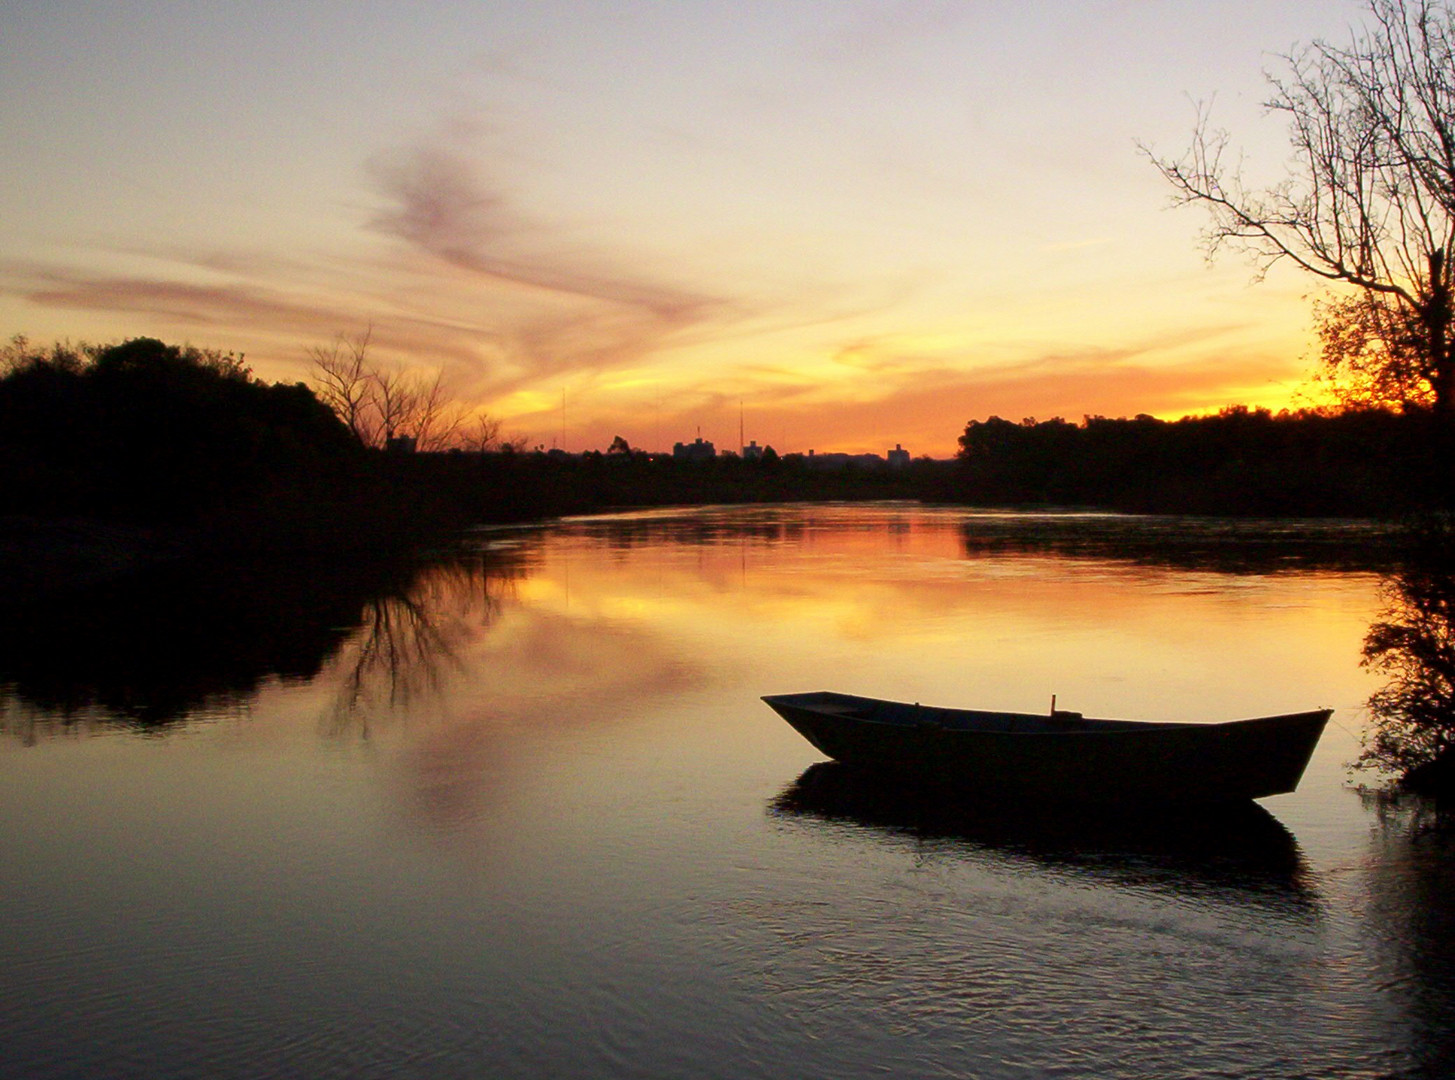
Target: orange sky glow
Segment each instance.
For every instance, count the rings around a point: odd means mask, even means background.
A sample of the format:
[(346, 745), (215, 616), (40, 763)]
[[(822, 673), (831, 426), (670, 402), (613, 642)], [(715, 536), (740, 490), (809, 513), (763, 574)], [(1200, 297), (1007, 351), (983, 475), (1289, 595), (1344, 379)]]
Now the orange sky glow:
[(1186, 142), (1198, 100), (1236, 135), (1254, 179), (1277, 180), (1286, 155), (1281, 127), (1262, 113), (1263, 70), (1301, 39), (1345, 36), (1360, 10), (1351, 2), (977, 4), (873, 2), (769, 4), (506, 3), (403, 16), (389, 6), (260, 2), (243, 15), (147, 1), (110, 15), (67, 0), (7, 14), (7, 38), (27, 45), (0, 73), (0, 133), (19, 166), (0, 188), (0, 331), (42, 341), (155, 337), (242, 352), (261, 378), (305, 380), (309, 348), (368, 331), (377, 361), (442, 372), (454, 394), (532, 445), (603, 450), (616, 435), (652, 451), (698, 435), (733, 449), (742, 437), (779, 449), (950, 455), (968, 419), (1199, 414), (1231, 404), (1285, 408), (1312, 403), (1311, 283), (1277, 270), (1259, 284), (1245, 259), (1203, 260), (1198, 212), (1169, 210), (1167, 190), (1136, 144), (1175, 154)]

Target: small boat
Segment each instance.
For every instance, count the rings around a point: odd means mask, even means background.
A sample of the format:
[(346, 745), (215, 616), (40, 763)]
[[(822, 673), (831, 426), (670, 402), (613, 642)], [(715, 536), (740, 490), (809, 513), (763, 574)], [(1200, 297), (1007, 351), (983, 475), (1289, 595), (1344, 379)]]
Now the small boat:
[(768, 696), (762, 699), (821, 752), (848, 765), (926, 784), (969, 799), (1033, 798), (1045, 801), (1100, 803), (1202, 803), (1240, 801), (1290, 792), (1296, 787), (1333, 710), (1325, 710), (1214, 723), (1157, 722), (1091, 718), (1054, 708), (1046, 715), (932, 707), (822, 691)]

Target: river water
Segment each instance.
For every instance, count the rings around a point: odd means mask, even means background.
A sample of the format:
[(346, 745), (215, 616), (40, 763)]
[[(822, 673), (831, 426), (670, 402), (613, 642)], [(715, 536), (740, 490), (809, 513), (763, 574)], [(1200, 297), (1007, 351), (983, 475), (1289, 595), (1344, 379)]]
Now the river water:
[[(418, 566), (184, 567), (27, 613), (0, 655), (0, 1077), (674, 1077), (1277, 1078), (1442, 1077), (1455, 1073), (1455, 852), (1418, 806), (1391, 806), (1355, 789), (1349, 770), (1379, 676), (1359, 666), (1362, 639), (1389, 601), (1371, 527), (988, 513), (891, 504), (656, 511), (476, 533), (464, 550)], [(758, 697), (818, 688), (955, 706), (1042, 711), (1050, 702), (1091, 715), (1206, 721), (1331, 706), (1336, 712), (1299, 790), (1248, 810), (1101, 822), (1013, 808), (968, 817), (861, 787), (834, 771)]]

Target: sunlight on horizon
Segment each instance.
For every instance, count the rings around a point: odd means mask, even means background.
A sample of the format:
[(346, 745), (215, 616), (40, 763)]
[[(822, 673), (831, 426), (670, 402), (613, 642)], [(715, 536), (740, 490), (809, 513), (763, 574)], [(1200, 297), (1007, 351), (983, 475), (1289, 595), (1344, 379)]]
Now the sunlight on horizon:
[(1197, 100), (1211, 100), (1259, 175), (1276, 175), (1285, 155), (1282, 123), (1261, 115), (1263, 66), (1290, 42), (1343, 34), (1358, 4), (1243, 0), (1217, 7), (1058, 7), (1055, 19), (1008, 5), (923, 4), (906, 10), (860, 1), (746, 9), (713, 1), (673, 13), (630, 3), (586, 9), (558, 2), (433, 11), (426, 16), (326, 7), (312, 15), (305, 48), (291, 8), (266, 2), (245, 25), (225, 11), (100, 13), (71, 1), (11, 13), (9, 35), (28, 47), (0, 72), (0, 135), (32, 172), (0, 195), (0, 334), (103, 342), (142, 335), (244, 353), (260, 378), (305, 379), (307, 349), (369, 330), (380, 361), (444, 370), (453, 393), (531, 444), (603, 450), (617, 434), (650, 451), (701, 435), (727, 449), (744, 437), (778, 449), (950, 455), (968, 419), (1201, 414), (1236, 404), (1277, 408), (1304, 404), (1312, 361), (1308, 282), (1277, 272), (1263, 284), (1236, 254), (1207, 267), (1198, 248), (1199, 214), (1167, 210), (1169, 193), (1135, 143), (1173, 152), (1187, 142)]

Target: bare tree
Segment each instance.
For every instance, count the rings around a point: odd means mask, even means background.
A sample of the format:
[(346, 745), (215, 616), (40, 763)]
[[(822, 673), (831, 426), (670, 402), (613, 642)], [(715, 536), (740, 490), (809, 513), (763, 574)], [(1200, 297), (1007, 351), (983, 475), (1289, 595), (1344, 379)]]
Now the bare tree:
[(1432, 409), (1447, 426), (1455, 421), (1455, 342), (1452, 338), (1452, 245), (1455, 241), (1455, 17), (1448, 0), (1368, 0), (1369, 25), (1345, 46), (1318, 40), (1282, 59), (1282, 72), (1268, 76), (1272, 91), (1266, 107), (1287, 117), (1294, 162), (1284, 180), (1263, 190), (1245, 186), (1238, 168), (1227, 163), (1228, 133), (1210, 129), (1206, 110), (1200, 110), (1190, 149), (1180, 159), (1164, 159), (1142, 148), (1175, 189), (1178, 203), (1204, 205), (1213, 218), (1205, 239), (1210, 257), (1229, 243), (1253, 253), (1261, 273), (1283, 261), (1350, 292), (1322, 309), (1325, 375), (1351, 388), (1365, 387), (1378, 402)]
[(476, 453), (484, 453), (502, 448), (501, 431), (501, 421), (482, 413), (474, 416), (473, 421), (463, 433), (460, 440), (463, 448)]
[(374, 445), (376, 434), (371, 415), (372, 371), (367, 355), (372, 332), (371, 328), (353, 338), (339, 334), (330, 346), (313, 346), (308, 351), (315, 392), (364, 445)]
[[(379, 363), (370, 355), (372, 327), (356, 337), (339, 335), (330, 346), (315, 346), (308, 350), (316, 393), (366, 446), (382, 448), (399, 438), (412, 439), (418, 450), (433, 451), (472, 445), (476, 438), (463, 431), (470, 411), (450, 393), (442, 367), (429, 375)], [(493, 444), (498, 436), (499, 424), (482, 415), (479, 422), (494, 425), (486, 441)]]
[(368, 399), (376, 421), (376, 441), (386, 446), (400, 435), (408, 435), (407, 426), (417, 407), (417, 389), (414, 381), (400, 368), (384, 369), (375, 367), (369, 374)]
[(408, 419), (419, 450), (434, 451), (450, 448), (466, 442), (462, 435), (462, 430), (467, 414), (466, 410), (449, 392), (444, 381), (443, 368), (436, 370), (431, 380), (416, 379), (412, 416)]
[(468, 442), (460, 435), (468, 410), (452, 396), (447, 386), (442, 368), (430, 375), (394, 368), (378, 367), (370, 375), (369, 399), (378, 432), (376, 441), (386, 446), (396, 438), (412, 439), (417, 450), (438, 452)]

